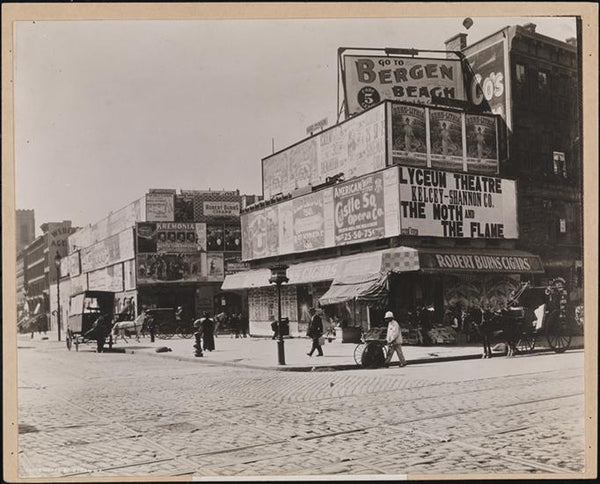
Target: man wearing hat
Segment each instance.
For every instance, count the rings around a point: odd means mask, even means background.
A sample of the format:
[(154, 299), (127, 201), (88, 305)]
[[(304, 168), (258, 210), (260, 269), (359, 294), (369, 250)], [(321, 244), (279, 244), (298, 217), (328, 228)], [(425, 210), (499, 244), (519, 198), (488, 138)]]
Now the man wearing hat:
[(386, 339), (389, 345), (389, 349), (385, 363), (388, 367), (395, 351), (398, 355), (399, 361), (399, 366), (402, 367), (406, 365), (406, 361), (403, 354), (401, 344), (402, 346), (402, 337), (400, 327), (397, 321), (395, 321), (393, 313), (390, 311), (386, 311), (384, 318), (388, 325), (387, 330), (387, 335)]

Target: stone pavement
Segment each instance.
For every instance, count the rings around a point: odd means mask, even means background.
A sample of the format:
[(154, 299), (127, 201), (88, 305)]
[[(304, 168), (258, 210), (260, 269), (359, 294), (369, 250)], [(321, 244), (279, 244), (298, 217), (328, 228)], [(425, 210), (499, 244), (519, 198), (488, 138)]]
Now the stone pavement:
[(18, 450), (21, 477), (114, 478), (136, 476), (147, 481), (175, 475), (191, 481), (218, 477), (291, 476), (349, 475), (392, 477), (444, 474), (461, 475), (504, 473), (522, 476), (547, 474), (576, 477), (584, 470), (584, 444), (583, 351), (570, 351), (562, 355), (551, 353), (476, 361), (452, 361), (441, 364), (416, 364), (402, 370), (387, 369), (334, 372), (283, 372), (207, 364), (171, 358), (153, 358), (149, 352), (96, 354), (91, 347), (82, 347), (80, 352), (68, 352), (62, 343), (19, 340), (19, 427)]
[[(269, 338), (246, 337), (233, 338), (229, 335), (219, 335), (215, 340), (215, 350), (211, 352), (205, 351), (203, 357), (194, 357), (193, 338), (187, 339), (176, 336), (170, 339), (156, 339), (153, 344), (148, 336), (143, 336), (138, 343), (134, 337), (118, 338), (113, 346), (113, 351), (131, 353), (140, 353), (183, 360), (192, 360), (203, 363), (240, 367), (286, 371), (312, 371), (357, 369), (354, 355), (357, 345), (353, 343), (344, 343), (334, 340), (323, 345), (323, 357), (318, 357), (315, 352), (311, 358), (307, 354), (311, 347), (311, 340), (307, 338), (284, 338), (285, 365), (278, 365), (278, 354), (277, 341)], [(416, 364), (481, 358), (482, 350), (479, 344), (459, 345), (403, 346), (403, 352), (408, 364)], [(537, 351), (549, 351), (541, 336), (535, 346)], [(95, 344), (80, 345), (80, 351), (95, 351)], [(574, 338), (571, 347), (582, 348), (582, 338)], [(49, 332), (47, 336), (49, 341), (57, 341), (56, 333)], [(172, 351), (157, 353), (155, 349), (166, 346)], [(19, 335), (19, 341), (28, 340), (28, 335)], [(392, 359), (392, 366), (397, 366), (397, 355)], [(502, 352), (496, 352), (497, 357), (503, 357)], [(33, 338), (40, 339), (37, 333)]]

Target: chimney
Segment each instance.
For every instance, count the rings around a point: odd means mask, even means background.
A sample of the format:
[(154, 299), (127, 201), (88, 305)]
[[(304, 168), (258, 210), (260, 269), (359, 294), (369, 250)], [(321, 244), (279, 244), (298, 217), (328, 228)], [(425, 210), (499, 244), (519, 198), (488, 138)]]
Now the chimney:
[(577, 47), (577, 38), (575, 37), (570, 37), (565, 40), (566, 43), (573, 47)]
[(521, 26), (529, 33), (535, 33), (536, 29), (536, 24), (532, 23), (528, 23)]
[[(467, 45), (467, 34), (463, 33), (459, 33), (445, 41), (445, 46), (447, 51), (462, 51)], [(453, 58), (452, 54), (448, 53), (446, 58)]]

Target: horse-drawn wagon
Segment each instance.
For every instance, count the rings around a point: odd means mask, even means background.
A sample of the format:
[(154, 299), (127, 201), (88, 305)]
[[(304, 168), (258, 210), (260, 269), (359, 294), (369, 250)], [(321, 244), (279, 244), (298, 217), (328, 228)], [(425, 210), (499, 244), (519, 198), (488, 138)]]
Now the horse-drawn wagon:
[(80, 344), (96, 341), (98, 352), (102, 352), (107, 339), (109, 344), (109, 348), (112, 348), (113, 341), (112, 337), (114, 298), (114, 293), (103, 291), (85, 291), (83, 293), (71, 296), (69, 304), (69, 314), (66, 332), (66, 345), (69, 351), (74, 344), (77, 352)]

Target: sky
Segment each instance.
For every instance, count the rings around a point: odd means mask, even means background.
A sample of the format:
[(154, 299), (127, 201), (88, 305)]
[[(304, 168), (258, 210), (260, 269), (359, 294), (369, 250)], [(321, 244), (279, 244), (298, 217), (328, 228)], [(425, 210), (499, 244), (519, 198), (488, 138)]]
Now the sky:
[(47, 21), (15, 23), (15, 175), (16, 209), (35, 209), (36, 231), (43, 222), (71, 220), (76, 227), (95, 222), (144, 195), (151, 188), (238, 190), (246, 194), (261, 194), (261, 159), (276, 151), (305, 138), (307, 126), (326, 117), (331, 127), (337, 120), (337, 47), (411, 47), (423, 49), (444, 49), (444, 41), (458, 33), (467, 33), (470, 44), (508, 25), (536, 23), (537, 32), (561, 40), (577, 35), (574, 17), (473, 18), (473, 26), (466, 31), (460, 18), (436, 19), (222, 20)]

